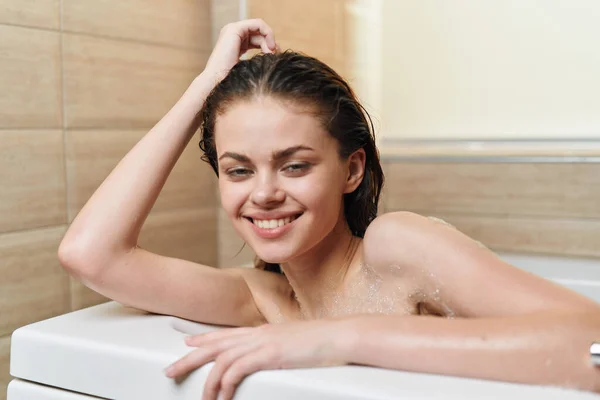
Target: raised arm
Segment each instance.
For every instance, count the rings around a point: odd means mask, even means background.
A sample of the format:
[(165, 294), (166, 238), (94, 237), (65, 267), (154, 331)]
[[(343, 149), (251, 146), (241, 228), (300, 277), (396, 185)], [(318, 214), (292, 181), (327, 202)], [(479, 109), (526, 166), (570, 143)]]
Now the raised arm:
[(205, 69), (193, 82), (175, 105), (125, 156), (91, 197), (70, 226), (59, 248), (59, 259), (66, 270), (83, 281), (89, 287), (108, 297), (129, 305), (153, 312), (170, 314), (204, 322), (231, 325), (249, 325), (261, 323), (262, 317), (252, 300), (252, 292), (257, 289), (254, 279), (247, 279), (246, 275), (258, 272), (230, 271), (218, 270), (186, 261), (160, 256), (141, 249), (137, 244), (140, 231), (168, 176), (198, 127), (197, 115), (210, 91), (238, 60), (240, 55), (250, 48), (261, 48), (265, 53), (275, 49), (274, 37), (269, 27), (262, 20), (250, 20), (228, 25), (223, 30)]

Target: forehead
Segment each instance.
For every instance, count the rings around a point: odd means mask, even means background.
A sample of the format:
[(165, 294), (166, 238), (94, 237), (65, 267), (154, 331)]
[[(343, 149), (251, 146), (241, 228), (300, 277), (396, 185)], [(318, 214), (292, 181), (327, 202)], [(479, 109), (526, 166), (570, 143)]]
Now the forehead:
[(309, 107), (270, 97), (259, 97), (249, 100), (239, 101), (234, 103), (222, 114), (217, 117), (215, 125), (215, 143), (219, 154), (225, 151), (233, 151), (241, 153), (268, 152), (298, 145), (308, 145), (312, 148), (326, 150), (335, 145), (335, 140), (325, 129), (319, 119)]

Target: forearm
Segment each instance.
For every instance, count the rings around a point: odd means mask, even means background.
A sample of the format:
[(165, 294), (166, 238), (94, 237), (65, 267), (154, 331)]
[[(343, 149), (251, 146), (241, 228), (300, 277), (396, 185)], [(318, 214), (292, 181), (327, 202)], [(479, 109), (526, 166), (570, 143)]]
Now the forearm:
[(349, 338), (345, 350), (346, 362), (410, 371), (514, 382), (572, 387), (585, 390), (600, 391), (600, 369), (592, 366), (588, 353), (591, 342), (600, 338), (600, 321), (597, 314), (564, 315), (548, 313), (507, 318), (473, 319), (455, 319), (451, 320), (433, 317), (363, 316), (348, 320), (345, 331)]
[(136, 245), (141, 228), (176, 162), (196, 130), (198, 124), (195, 117), (201, 108), (213, 84), (207, 77), (200, 75), (172, 108), (128, 153), (119, 163), (91, 197), (72, 223), (61, 245), (62, 253), (68, 253), (66, 258), (72, 259), (73, 253), (84, 252), (86, 260), (102, 262), (101, 258), (112, 253), (126, 251)]

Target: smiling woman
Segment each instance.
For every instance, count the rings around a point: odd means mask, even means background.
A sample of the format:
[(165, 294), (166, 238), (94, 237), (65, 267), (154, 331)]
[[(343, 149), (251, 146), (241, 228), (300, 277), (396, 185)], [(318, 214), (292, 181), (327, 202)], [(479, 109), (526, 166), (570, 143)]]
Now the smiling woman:
[[(346, 224), (341, 201), (345, 193), (352, 193), (361, 181), (365, 155), (364, 150), (358, 150), (348, 161), (340, 157), (337, 140), (327, 132), (321, 121), (306, 106), (280, 101), (271, 97), (257, 98), (239, 101), (220, 116), (216, 127), (215, 148), (226, 150), (219, 158), (218, 172), (220, 176), (219, 185), (223, 207), (238, 232), (263, 261), (273, 264), (284, 262), (308, 251), (327, 237), (338, 224), (342, 229)], [(272, 56), (274, 62), (268, 68), (285, 70), (285, 63), (306, 62), (306, 57), (291, 53), (286, 53), (280, 56)], [(210, 146), (211, 130), (204, 129), (205, 146)], [(237, 154), (244, 153), (243, 157), (231, 157), (232, 152)], [(344, 118), (344, 113), (340, 112), (338, 118)], [(364, 236), (364, 229), (356, 235)], [(356, 164), (351, 169), (346, 163)], [(287, 217), (290, 223), (284, 224)], [(295, 71), (289, 67), (290, 74)]]
[[(204, 399), (230, 399), (243, 377), (262, 369), (309, 367), (356, 363), (388, 368), (535, 384), (558, 385), (600, 392), (600, 371), (590, 362), (589, 347), (600, 331), (600, 306), (581, 295), (509, 265), (453, 227), (406, 211), (375, 217), (383, 176), (369, 119), (345, 80), (319, 60), (293, 52), (279, 52), (272, 31), (262, 20), (249, 20), (225, 26), (204, 71), (163, 119), (125, 156), (87, 203), (68, 230), (58, 252), (64, 268), (93, 289), (124, 304), (157, 313), (173, 315), (201, 322), (238, 327), (187, 338), (186, 344), (197, 348), (167, 369), (167, 377), (179, 377), (211, 361), (216, 361), (204, 386)], [(218, 176), (223, 208), (237, 231), (261, 259), (257, 267), (220, 270), (151, 253), (137, 246), (139, 232), (175, 163), (199, 126), (202, 132), (204, 156)], [(260, 48), (264, 54), (240, 62), (238, 57), (250, 48)]]

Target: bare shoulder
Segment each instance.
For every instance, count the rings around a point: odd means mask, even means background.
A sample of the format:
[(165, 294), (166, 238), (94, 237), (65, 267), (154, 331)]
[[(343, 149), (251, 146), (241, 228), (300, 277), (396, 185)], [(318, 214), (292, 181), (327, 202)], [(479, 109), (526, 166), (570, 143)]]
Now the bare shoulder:
[(454, 226), (440, 219), (432, 217), (427, 217), (411, 212), (402, 211), (383, 214), (371, 222), (365, 234), (363, 247), (365, 262), (377, 265), (405, 264), (417, 258), (422, 258), (419, 253), (429, 248), (439, 239), (454, 241), (458, 240), (464, 244), (482, 246), (479, 242), (474, 241), (458, 231)]
[[(363, 242), (363, 260), (367, 264), (382, 277), (387, 280), (393, 281), (395, 286), (404, 286), (418, 310), (419, 314), (430, 314), (443, 316), (457, 315), (448, 308), (437, 287), (434, 276), (438, 275), (433, 266), (443, 263), (444, 252), (438, 243), (449, 240), (456, 241), (456, 235), (462, 235), (451, 225), (442, 220), (435, 218), (426, 217), (410, 212), (393, 212), (379, 216), (368, 227)], [(462, 240), (468, 243), (470, 239), (466, 237)]]
[(440, 314), (470, 317), (490, 317), (529, 313), (550, 309), (563, 309), (579, 310), (592, 307), (597, 310), (597, 305), (580, 295), (545, 279), (510, 265), (480, 243), (443, 221), (408, 212), (395, 212), (380, 216), (371, 223), (365, 235), (363, 247), (363, 258), (382, 274), (395, 265), (413, 277), (419, 288), (427, 294), (423, 301), (430, 309), (441, 310)]

